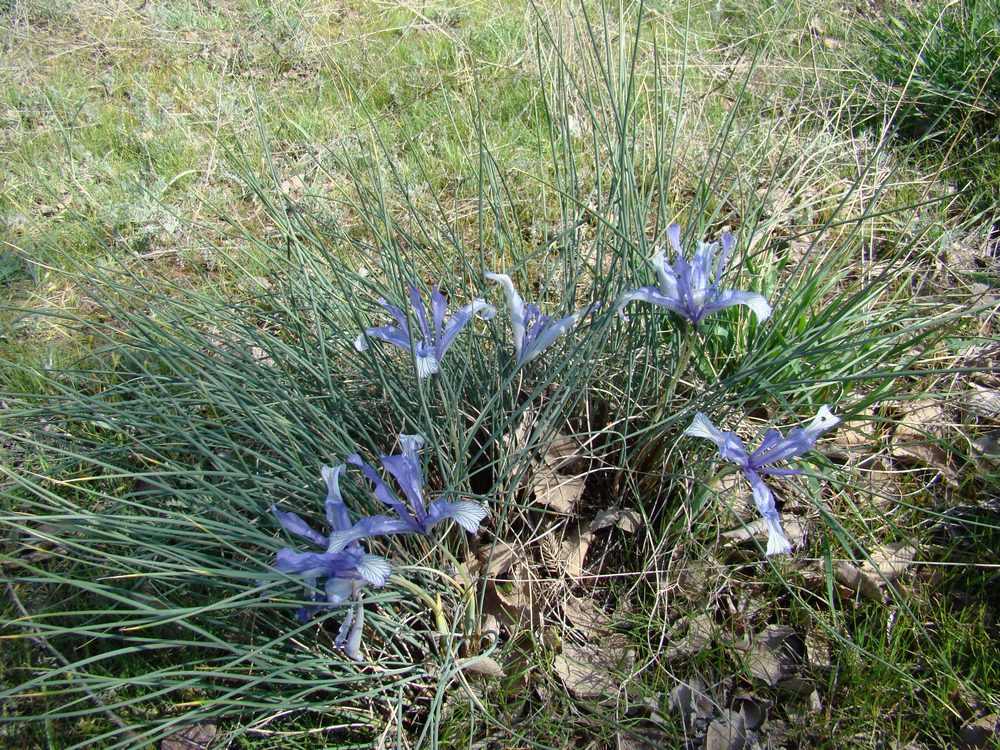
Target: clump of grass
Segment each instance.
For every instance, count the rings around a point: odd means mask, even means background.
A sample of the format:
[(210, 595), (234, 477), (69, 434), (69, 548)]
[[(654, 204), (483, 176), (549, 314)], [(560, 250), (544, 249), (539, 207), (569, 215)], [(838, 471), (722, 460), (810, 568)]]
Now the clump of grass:
[[(923, 672), (911, 669), (914, 648), (935, 642), (897, 588), (890, 599), (911, 640), (878, 639), (887, 603), (858, 601), (838, 586), (833, 563), (863, 562), (886, 537), (907, 536), (928, 511), (886, 490), (880, 499), (853, 478), (854, 467), (817, 457), (803, 476), (782, 482), (780, 503), (810, 531), (792, 560), (765, 560), (758, 536), (732, 547), (721, 532), (743, 529), (752, 517), (737, 488), (726, 485), (713, 453), (679, 437), (698, 410), (750, 439), (767, 426), (799, 426), (827, 402), (848, 422), (904, 389), (914, 399), (937, 366), (927, 361), (941, 339), (978, 312), (964, 298), (913, 294), (927, 272), (920, 240), (901, 242), (911, 212), (879, 147), (841, 154), (835, 132), (804, 140), (794, 131), (776, 148), (762, 123), (773, 109), (690, 78), (683, 63), (667, 78), (656, 40), (672, 33), (669, 19), (588, 9), (538, 17), (539, 164), (509, 169), (490, 129), (485, 91), (458, 132), (474, 132), (474, 144), (453, 154), (475, 192), (453, 203), (432, 190), (421, 158), (406, 167), (378, 124), (352, 144), (320, 155), (314, 173), (341, 180), (332, 194), (295, 200), (268, 140), (240, 166), (244, 197), (257, 208), (253, 224), (232, 221), (228, 287), (197, 286), (128, 262), (111, 266), (65, 256), (66, 278), (96, 313), (16, 311), (73, 329), (91, 345), (76, 359), (40, 366), (20, 356), (4, 362), (0, 438), (12, 458), (1, 470), (10, 603), (5, 619), (26, 658), (2, 693), (19, 722), (43, 721), (75, 746), (131, 747), (199, 722), (217, 722), (229, 738), (252, 736), (255, 748), (319, 737), (325, 747), (395, 739), (398, 746), (433, 747), (511, 736), (562, 747), (584, 736), (646, 735), (649, 722), (632, 708), (701, 670), (720, 686), (712, 698), (728, 706), (741, 687), (774, 697), (772, 719), (790, 721), (802, 704), (754, 684), (736, 641), (770, 625), (785, 625), (842, 645), (852, 670), (846, 683), (827, 673), (831, 701), (861, 685), (863, 659), (874, 657), (896, 687), (931, 680), (938, 709), (953, 670), (940, 643), (921, 654)], [(365, 660), (348, 660), (332, 643), (344, 611), (335, 608), (303, 626), (291, 617), (304, 598), (303, 581), (269, 570), (282, 538), (268, 507), (274, 502), (316, 521), (321, 515), (320, 465), (390, 452), (396, 433), (424, 434), (430, 491), (486, 504), (491, 514), (484, 534), (371, 541), (399, 565), (387, 588), (369, 597)], [(485, 271), (510, 272), (524, 295), (558, 317), (598, 298), (610, 303), (527, 367), (513, 366), (506, 317), (468, 327), (431, 378), (415, 378), (412, 360), (396, 348), (354, 349), (358, 332), (381, 322), (380, 296), (405, 308), (408, 285), (441, 285), (454, 307), (482, 295), (505, 307)], [(692, 242), (733, 226), (739, 240), (725, 286), (759, 290), (775, 307), (767, 322), (730, 309), (695, 330), (665, 311), (634, 306), (627, 324), (615, 315), (613, 299), (653, 279), (647, 260), (679, 219)], [(594, 639), (566, 613), (573, 598), (617, 615), (598, 643), (625, 642), (637, 661), (615, 673), (614, 708), (579, 696), (559, 672), (568, 645)], [(673, 659), (667, 655), (678, 626), (697, 613), (711, 613), (712, 647)], [(570, 508), (554, 509), (535, 480), (559, 445), (557, 474), (582, 486)], [(638, 526), (593, 531), (589, 551), (579, 545), (597, 515), (615, 504), (636, 514)], [(363, 483), (347, 480), (344, 493), (355, 514), (380, 510)], [(985, 697), (997, 671), (987, 664), (970, 682)], [(691, 731), (678, 719), (658, 730), (678, 742)], [(836, 186), (817, 195), (816, 175), (836, 173)], [(515, 551), (509, 569), (490, 571), (505, 547)], [(478, 683), (489, 658), (505, 675)], [(946, 736), (946, 710), (924, 736)], [(770, 206), (779, 188), (793, 212)], [(990, 615), (965, 613), (981, 632)], [(908, 713), (897, 737), (916, 733)], [(911, 506), (918, 521), (897, 520)]]
[(950, 142), (958, 133), (965, 132), (981, 135), (995, 128), (1000, 114), (1000, 71), (997, 61), (1000, 56), (1000, 6), (993, 0), (973, 0), (965, 3), (924, 3), (914, 8), (904, 4), (894, 7), (885, 21), (868, 26), (875, 57), (872, 68), (875, 75), (901, 92), (897, 122), (902, 133), (910, 137), (929, 137), (941, 142)]
[(904, 138), (921, 144), (931, 159), (944, 160), (946, 177), (963, 189), (971, 185), (971, 205), (989, 210), (997, 197), (994, 181), (981, 179), (998, 168), (996, 143), (1000, 132), (1000, 5), (994, 0), (974, 0), (961, 3), (924, 3), (914, 6), (903, 3), (893, 6), (886, 17), (866, 26), (867, 39), (864, 51), (872, 59), (871, 70), (880, 81), (890, 88), (889, 105), (892, 109), (890, 117)]

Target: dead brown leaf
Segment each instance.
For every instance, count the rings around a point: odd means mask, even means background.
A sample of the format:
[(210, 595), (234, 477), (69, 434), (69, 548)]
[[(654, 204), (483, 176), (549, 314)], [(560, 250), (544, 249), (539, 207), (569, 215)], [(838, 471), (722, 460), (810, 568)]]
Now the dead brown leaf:
[[(768, 534), (766, 522), (763, 518), (758, 518), (749, 523), (729, 531), (723, 532), (722, 536), (736, 543), (744, 542), (754, 537), (765, 540)], [(798, 548), (804, 545), (807, 534), (807, 526), (804, 520), (796, 517), (782, 516), (782, 524), (788, 537), (792, 544), (793, 548)]]
[(563, 643), (562, 653), (554, 659), (554, 668), (570, 692), (578, 698), (593, 698), (616, 695), (621, 688), (623, 673), (628, 672), (634, 660), (634, 652), (627, 647), (627, 638), (620, 634), (611, 634), (599, 644), (580, 645), (569, 641)]
[(569, 514), (584, 492), (585, 486), (585, 476), (565, 476), (548, 464), (536, 465), (532, 473), (531, 487), (536, 501), (561, 514)]
[(959, 407), (966, 415), (996, 421), (1000, 416), (1000, 391), (972, 382), (971, 387), (958, 401)]
[[(805, 642), (792, 627), (780, 625), (769, 625), (753, 638), (749, 647), (749, 671), (757, 679), (771, 686), (779, 685), (783, 687), (796, 676), (797, 669), (805, 662)], [(787, 685), (793, 689), (797, 686)]]
[(870, 554), (870, 559), (862, 564), (861, 571), (879, 583), (893, 582), (903, 574), (913, 562), (917, 552), (916, 548), (906, 542), (895, 542), (882, 545)]
[(937, 469), (948, 478), (955, 477), (948, 452), (940, 445), (939, 440), (943, 435), (943, 427), (950, 422), (944, 403), (940, 400), (922, 399), (917, 401), (903, 403), (904, 415), (893, 431), (890, 446), (894, 456), (910, 459), (929, 467)]
[(741, 712), (724, 709), (719, 717), (713, 720), (709, 725), (705, 741), (705, 750), (743, 750), (747, 742), (745, 720)]
[(834, 574), (836, 581), (853, 592), (876, 601), (884, 601), (884, 595), (877, 582), (871, 576), (849, 561), (841, 560), (834, 563)]
[(694, 727), (694, 721), (711, 718), (714, 714), (716, 704), (709, 694), (706, 682), (696, 675), (687, 683), (681, 683), (671, 690), (668, 704), (671, 710), (680, 711), (682, 724), (686, 732), (690, 733)]
[(615, 505), (596, 515), (590, 525), (591, 531), (597, 531), (614, 525), (626, 533), (632, 533), (640, 528), (642, 520), (641, 516), (636, 510), (624, 510)]
[(640, 733), (639, 732), (627, 734), (621, 733), (616, 738), (617, 750), (662, 750), (669, 747), (672, 739), (671, 735), (662, 732), (654, 729), (652, 730), (647, 729)]
[(465, 672), (485, 677), (492, 677), (500, 679), (505, 678), (505, 673), (502, 667), (496, 660), (491, 657), (485, 656), (477, 656), (475, 657), (463, 658), (457, 659), (455, 663), (458, 668)]
[(470, 566), (472, 573), (486, 576), (492, 578), (500, 576), (507, 572), (513, 565), (515, 561), (522, 558), (514, 546), (504, 540), (497, 540), (493, 545), (485, 545), (478, 551), (476, 559)]
[(214, 743), (218, 735), (218, 728), (216, 724), (209, 722), (201, 722), (176, 731), (161, 740), (160, 750), (206, 750)]
[[(687, 615), (671, 629), (671, 639), (673, 643), (665, 653), (666, 659), (673, 659), (694, 655), (711, 644), (715, 629), (715, 625), (711, 617), (706, 613)], [(679, 635), (684, 630), (684, 636)]]
[(560, 548), (561, 563), (565, 574), (571, 578), (577, 578), (583, 575), (585, 559), (594, 535), (590, 529), (577, 524), (567, 536)]
[(995, 747), (1000, 738), (1000, 715), (995, 714), (985, 716), (962, 727), (959, 734), (959, 747), (970, 750), (982, 748)]
[[(568, 514), (583, 494), (586, 483), (587, 462), (582, 453), (583, 446), (577, 439), (563, 435), (557, 435), (545, 448), (539, 459), (533, 462), (529, 484), (537, 502), (547, 506), (559, 513)], [(515, 442), (526, 438), (515, 433)]]
[(281, 182), (279, 186), (281, 191), (293, 197), (299, 197), (305, 192), (305, 183), (301, 176), (295, 175)]
[(531, 628), (541, 624), (542, 615), (521, 565), (517, 565), (510, 571), (508, 580), (488, 580), (484, 604), (484, 614), (493, 616), (509, 630), (514, 630)]
[(561, 605), (566, 618), (572, 626), (589, 640), (596, 641), (611, 625), (611, 620), (592, 598), (580, 598), (569, 596)]

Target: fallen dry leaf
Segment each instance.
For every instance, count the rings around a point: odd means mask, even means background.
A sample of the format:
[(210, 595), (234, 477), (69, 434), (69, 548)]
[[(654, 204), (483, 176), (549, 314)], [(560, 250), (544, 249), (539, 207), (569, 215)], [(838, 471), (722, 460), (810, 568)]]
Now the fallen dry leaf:
[[(778, 625), (769, 625), (753, 638), (749, 649), (750, 653), (748, 667), (751, 674), (759, 680), (771, 686), (782, 685), (795, 677), (797, 669), (805, 662), (805, 642), (792, 627)], [(794, 689), (798, 686), (788, 685)]]
[(486, 577), (494, 578), (502, 575), (510, 569), (516, 560), (523, 558), (518, 554), (514, 546), (504, 540), (497, 540), (491, 545), (485, 545), (478, 551), (476, 559), (471, 565), (471, 570), (474, 574), (481, 575), (485, 572)]
[(669, 734), (653, 729), (646, 729), (641, 732), (637, 732), (626, 734), (622, 732), (617, 735), (616, 740), (617, 750), (662, 750), (670, 746), (672, 738)]
[(977, 464), (982, 470), (987, 471), (992, 470), (1000, 461), (1000, 429), (978, 437), (972, 440), (971, 444), (973, 451), (973, 456)]
[(701, 719), (709, 719), (714, 715), (716, 704), (707, 691), (707, 685), (700, 677), (695, 676), (687, 683), (681, 683), (671, 690), (669, 698), (669, 706), (671, 710), (676, 710), (680, 713), (683, 727), (686, 733), (691, 733), (694, 728), (694, 722)]
[(541, 624), (542, 617), (521, 566), (517, 565), (511, 572), (508, 580), (488, 580), (484, 602), (484, 614), (493, 616), (508, 629), (513, 630), (533, 627)]
[(491, 657), (485, 656), (475, 656), (477, 657), (462, 658), (455, 660), (456, 667), (465, 672), (486, 677), (504, 678), (505, 674), (503, 668), (496, 660)]
[(745, 720), (741, 712), (724, 709), (719, 717), (713, 720), (709, 725), (705, 741), (705, 750), (743, 750), (747, 742)]
[(163, 738), (159, 750), (206, 750), (214, 743), (218, 735), (218, 729), (216, 724), (209, 722), (200, 722), (177, 731)]
[(871, 576), (849, 561), (841, 560), (834, 563), (834, 575), (837, 582), (851, 591), (876, 601), (884, 601), (885, 597), (877, 582)]
[(969, 390), (958, 399), (959, 408), (968, 416), (996, 420), (1000, 417), (1000, 391), (972, 382)]
[(566, 575), (573, 579), (582, 576), (584, 569), (584, 562), (591, 543), (593, 539), (593, 533), (590, 529), (577, 525), (567, 536), (560, 548), (560, 555), (563, 569)]
[(301, 196), (305, 189), (305, 184), (301, 176), (296, 175), (285, 180), (280, 183), (279, 188), (282, 192), (286, 193), (292, 196)]
[(536, 465), (532, 473), (531, 488), (535, 497), (536, 501), (559, 513), (569, 514), (585, 490), (585, 476), (565, 476), (548, 464)]
[[(671, 646), (665, 653), (666, 659), (674, 659), (693, 655), (710, 645), (715, 628), (712, 618), (706, 613), (700, 613), (686, 616), (671, 629), (670, 638), (673, 642)], [(679, 637), (679, 634), (683, 628), (687, 628), (683, 637)]]
[[(766, 521), (762, 518), (758, 518), (753, 521), (737, 528), (724, 532), (722, 536), (736, 543), (740, 543), (755, 537), (765, 540), (768, 535)], [(799, 548), (805, 543), (807, 528), (805, 521), (797, 517), (781, 516), (783, 526), (793, 548)]]
[(916, 548), (906, 542), (895, 542), (882, 545), (870, 554), (870, 559), (864, 562), (861, 567), (862, 573), (867, 575), (880, 584), (893, 582), (903, 574), (913, 562), (917, 552)]
[(558, 434), (553, 441), (548, 445), (542, 457), (542, 461), (546, 464), (557, 470), (569, 473), (576, 473), (583, 467), (578, 463), (582, 461), (581, 452), (582, 446), (577, 439)]
[(890, 447), (894, 456), (914, 460), (926, 466), (937, 469), (948, 478), (954, 478), (954, 471), (951, 466), (949, 454), (939, 443), (943, 427), (951, 421), (943, 403), (937, 400), (923, 399), (902, 404), (904, 415), (893, 431)]
[(562, 653), (554, 659), (554, 668), (570, 692), (578, 698), (592, 698), (617, 695), (622, 685), (622, 673), (628, 672), (634, 659), (634, 654), (627, 646), (627, 639), (619, 634), (612, 634), (602, 640), (600, 644), (581, 645), (568, 641), (563, 643)]
[(830, 652), (830, 646), (829, 642), (823, 639), (815, 632), (810, 632), (806, 637), (806, 649), (809, 667), (813, 670), (828, 670), (832, 668), (833, 664)]
[(959, 733), (959, 747), (969, 750), (983, 748), (996, 747), (1000, 737), (1000, 715), (995, 714), (983, 717), (962, 727)]
[(626, 533), (633, 533), (641, 527), (642, 517), (636, 510), (624, 510), (615, 505), (596, 515), (590, 525), (591, 531), (597, 531), (614, 525)]
[(593, 599), (589, 598), (583, 599), (571, 596), (562, 602), (562, 608), (567, 620), (577, 630), (589, 640), (596, 641), (611, 625), (611, 620)]

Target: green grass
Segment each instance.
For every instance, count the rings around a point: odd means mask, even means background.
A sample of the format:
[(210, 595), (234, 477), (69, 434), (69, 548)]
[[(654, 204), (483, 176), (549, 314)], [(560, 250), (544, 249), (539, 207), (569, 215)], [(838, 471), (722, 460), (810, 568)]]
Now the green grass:
[[(964, 724), (1000, 710), (995, 567), (997, 465), (968, 446), (996, 428), (995, 417), (963, 411), (962, 399), (992, 363), (995, 324), (980, 285), (996, 284), (988, 268), (948, 262), (957, 247), (991, 250), (993, 217), (954, 199), (947, 154), (891, 140), (892, 127), (858, 128), (858, 109), (879, 104), (859, 83), (855, 16), (832, 5), (667, 3), (627, 6), (500, 3), (385, 5), (312, 2), (45, 4), (21, 0), (0, 14), (0, 37), (20, 65), (0, 69), (3, 138), (0, 369), (4, 607), (0, 744), (128, 748), (155, 741), (187, 722), (216, 720), (230, 747), (463, 746), (484, 742), (559, 748), (638, 735), (667, 747), (698, 734), (667, 709), (671, 689), (700, 676), (720, 709), (752, 700), (765, 708), (761, 736), (798, 747), (951, 745)], [(493, 584), (468, 568), (474, 556), (462, 534), (372, 543), (396, 562), (398, 580), (367, 597), (366, 663), (353, 664), (331, 646), (342, 610), (301, 627), (290, 616), (304, 595), (301, 583), (267, 569), (287, 541), (266, 509), (273, 502), (321, 523), (319, 466), (392, 449), (395, 433), (424, 432), (430, 488), (487, 503), (492, 515), (479, 543), (515, 543), (541, 623), (502, 623), (499, 643), (484, 635)], [(504, 308), (482, 271), (509, 270), (525, 297), (555, 316), (652, 281), (646, 260), (678, 220), (689, 242), (731, 227), (740, 240), (725, 285), (765, 293), (776, 311), (763, 325), (741, 310), (717, 315), (694, 335), (665, 312), (633, 304), (628, 325), (606, 308), (522, 372), (511, 372), (506, 313), (461, 335), (438, 378), (417, 383), (397, 350), (353, 351), (358, 329), (383, 321), (376, 299), (404, 300), (406, 282), (441, 283), (455, 307), (481, 294)], [(715, 454), (680, 433), (699, 409), (753, 443), (766, 426), (798, 427), (828, 402), (846, 421), (809, 459), (803, 476), (774, 480), (781, 507), (808, 531), (793, 559), (765, 559), (760, 542), (722, 537), (756, 518), (741, 484), (728, 483)], [(564, 614), (568, 595), (598, 602), (635, 655), (606, 698), (574, 696), (559, 677), (559, 655), (586, 634)], [(787, 625), (830, 660), (809, 660), (803, 693), (760, 684), (741, 641), (770, 625)], [(579, 437), (587, 489), (568, 517), (539, 506), (524, 479), (558, 434)], [(913, 540), (919, 554), (882, 602), (857, 597), (834, 577), (836, 563), (865, 561), (886, 541)], [(950, 474), (894, 453), (911, 403), (933, 397), (949, 409), (946, 426), (919, 424), (949, 457)], [(641, 514), (638, 531), (596, 531), (581, 575), (565, 570), (558, 543), (613, 503)], [(710, 617), (712, 639), (702, 650), (667, 656), (692, 613)], [(479, 678), (461, 660), (488, 654), (504, 667), (504, 678)], [(370, 494), (350, 480), (347, 501), (354, 512), (377, 512)], [(962, 164), (989, 171), (976, 152)]]

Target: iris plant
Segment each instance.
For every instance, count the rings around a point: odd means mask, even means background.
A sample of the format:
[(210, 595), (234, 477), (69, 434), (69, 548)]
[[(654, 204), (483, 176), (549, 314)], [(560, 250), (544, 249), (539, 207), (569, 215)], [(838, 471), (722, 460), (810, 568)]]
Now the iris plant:
[(358, 522), (331, 535), (329, 539), (328, 550), (332, 551), (347, 548), (361, 538), (406, 533), (429, 535), (432, 526), (450, 518), (469, 533), (475, 533), (487, 513), (484, 507), (475, 502), (438, 499), (426, 504), (424, 498), (422, 465), (418, 454), (424, 443), (420, 435), (398, 435), (402, 453), (381, 456), (381, 462), (384, 469), (396, 482), (409, 504), (402, 501), (379, 476), (373, 467), (365, 462), (356, 454), (349, 456), (347, 462), (357, 467), (373, 486), (373, 492), (376, 498), (395, 512), (397, 516), (379, 515), (361, 518)]
[(353, 346), (359, 351), (368, 350), (368, 339), (378, 339), (410, 353), (413, 358), (418, 378), (425, 378), (439, 371), (441, 360), (461, 330), (477, 314), (486, 321), (495, 315), (496, 309), (482, 299), (478, 299), (456, 311), (446, 322), (447, 300), (435, 285), (431, 294), (430, 319), (424, 302), (417, 288), (411, 284), (409, 291), (412, 310), (418, 329), (413, 331), (403, 310), (380, 299), (379, 304), (393, 316), (397, 324), (366, 328), (356, 339)]
[(351, 601), (348, 612), (335, 641), (337, 647), (343, 647), (349, 658), (360, 659), (360, 647), (364, 616), (362, 600), (362, 591), (365, 585), (384, 586), (391, 572), (391, 565), (383, 557), (365, 553), (357, 540), (331, 551), (329, 542), (337, 534), (351, 528), (347, 512), (339, 487), (339, 478), (345, 468), (344, 464), (333, 467), (322, 467), (322, 474), (329, 490), (325, 503), (326, 518), (332, 529), (331, 535), (325, 536), (315, 530), (294, 512), (282, 512), (272, 505), (271, 510), (285, 530), (327, 549), (323, 552), (303, 552), (287, 547), (278, 551), (274, 567), (279, 572), (302, 575), (307, 586), (314, 590), (321, 581), (325, 594), (313, 594), (314, 603), (299, 609), (295, 616), (302, 622), (308, 621), (319, 608)]
[(651, 259), (657, 278), (658, 285), (644, 287), (626, 292), (619, 303), (620, 313), (631, 302), (637, 300), (668, 308), (697, 327), (706, 316), (739, 304), (748, 306), (760, 321), (771, 314), (771, 307), (763, 296), (758, 293), (721, 289), (720, 282), (729, 253), (735, 241), (731, 233), (723, 232), (721, 239), (722, 251), (719, 255), (719, 243), (698, 242), (697, 249), (689, 261), (684, 257), (680, 242), (680, 226), (676, 223), (668, 226), (667, 235), (677, 258), (672, 263), (668, 262), (662, 249)]
[(534, 304), (526, 304), (516, 290), (509, 275), (487, 272), (486, 278), (501, 284), (506, 294), (509, 306), (515, 351), (515, 360), (518, 365), (525, 364), (538, 356), (558, 338), (564, 334), (577, 322), (596, 308), (599, 303), (590, 305), (568, 316), (555, 320), (549, 316), (541, 314), (540, 308)]
[(704, 413), (698, 413), (683, 434), (707, 439), (715, 443), (722, 458), (735, 464), (740, 468), (751, 486), (756, 507), (765, 521), (768, 529), (767, 555), (791, 552), (791, 544), (782, 527), (773, 494), (760, 475), (787, 476), (801, 473), (801, 469), (791, 468), (773, 468), (774, 464), (784, 462), (803, 455), (811, 449), (820, 435), (833, 427), (840, 421), (825, 405), (807, 427), (794, 429), (784, 438), (777, 429), (767, 429), (759, 448), (751, 454), (747, 453), (745, 445), (736, 434), (716, 428)]

